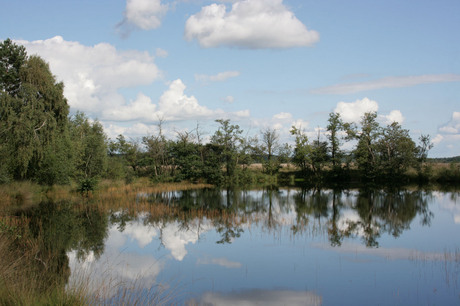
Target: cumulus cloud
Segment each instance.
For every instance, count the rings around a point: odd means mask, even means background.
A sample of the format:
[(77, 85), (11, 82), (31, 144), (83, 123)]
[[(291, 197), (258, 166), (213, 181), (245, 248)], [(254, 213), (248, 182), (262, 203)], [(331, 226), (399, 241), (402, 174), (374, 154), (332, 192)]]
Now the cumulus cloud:
[(359, 100), (354, 101), (356, 102), (339, 102), (335, 108), (334, 112), (339, 113), (342, 118), (345, 122), (353, 122), (358, 123), (361, 119), (364, 114), (370, 112), (378, 112), (378, 104), (377, 102), (366, 97), (366, 98)]
[(439, 128), (439, 132), (443, 134), (449, 134), (451, 135), (460, 134), (460, 112), (454, 112), (451, 119), (448, 123), (444, 125)]
[(175, 120), (189, 118), (208, 118), (214, 116), (215, 112), (203, 106), (199, 105), (198, 100), (193, 96), (186, 96), (184, 93), (186, 87), (182, 81), (179, 79), (172, 82), (168, 90), (160, 97), (159, 104), (159, 115), (164, 117), (168, 120)]
[(230, 104), (234, 102), (235, 100), (235, 98), (234, 97), (229, 95), (229, 96), (224, 97), (222, 100), (225, 102)]
[(441, 147), (445, 147), (448, 156), (457, 156), (460, 148), (459, 144), (460, 142), (460, 112), (453, 112), (452, 116), (449, 122), (439, 127), (437, 135), (432, 140), (433, 144), (435, 144), (435, 149)]
[(119, 28), (123, 28), (125, 32), (122, 34), (128, 34), (131, 26), (144, 30), (151, 30), (160, 27), (163, 16), (165, 15), (169, 8), (167, 4), (162, 4), (161, 0), (126, 0), (126, 8), (124, 14), (124, 18), (122, 22), (118, 25)]
[(197, 99), (193, 96), (188, 96), (184, 93), (186, 86), (179, 78), (171, 83), (169, 87), (159, 99), (158, 104), (154, 104), (150, 98), (141, 93), (138, 95), (137, 99), (129, 104), (105, 110), (102, 117), (107, 120), (120, 121), (124, 121), (141, 120), (145, 122), (154, 122), (161, 118), (170, 121), (201, 118), (213, 118), (215, 115), (223, 113), (220, 110), (214, 111), (199, 104)]
[(404, 120), (404, 116), (402, 115), (401, 111), (397, 110), (393, 110), (387, 115), (382, 115), (382, 119), (383, 118), (385, 123), (388, 124), (392, 124), (390, 123), (396, 122), (401, 124)]
[(37, 54), (49, 62), (51, 70), (57, 77), (58, 81), (63, 81), (65, 85), (64, 92), (70, 106), (75, 109), (90, 113), (98, 113), (104, 109), (118, 107), (125, 103), (123, 96), (118, 93), (118, 89), (134, 87), (149, 84), (161, 78), (161, 73), (154, 62), (154, 58), (148, 52), (132, 51), (120, 51), (108, 43), (101, 43), (94, 46), (85, 46), (78, 42), (66, 41), (60, 35), (46, 40), (28, 41), (20, 40), (15, 42), (26, 47), (28, 54)]
[[(378, 112), (379, 107), (377, 102), (366, 97), (365, 98), (357, 100), (353, 102), (339, 102), (335, 108), (334, 112), (339, 113), (345, 122), (355, 123), (359, 123), (365, 113), (374, 112)], [(388, 114), (379, 114), (377, 120), (384, 124), (390, 124), (394, 122), (403, 123), (404, 117), (400, 110), (393, 110)]]
[(370, 81), (332, 85), (332, 86), (323, 87), (312, 90), (311, 92), (315, 94), (347, 94), (365, 91), (387, 88), (396, 88), (409, 87), (424, 84), (436, 83), (453, 82), (460, 82), (460, 75), (456, 74), (439, 74), (435, 75), (406, 76), (398, 77), (388, 77)]
[(237, 71), (224, 71), (226, 72), (221, 72), (216, 75), (195, 74), (195, 80), (206, 83), (209, 82), (218, 82), (227, 80), (227, 79), (236, 77), (240, 75), (241, 74)]
[(282, 0), (242, 0), (233, 2), (230, 11), (227, 11), (225, 4), (213, 4), (203, 7), (201, 11), (188, 19), (185, 26), (185, 38), (190, 41), (196, 39), (200, 45), (205, 48), (225, 46), (251, 49), (272, 48), (284, 48), (310, 46), (319, 41), (319, 36), (318, 32), (312, 30), (308, 30), (304, 24), (284, 5)]

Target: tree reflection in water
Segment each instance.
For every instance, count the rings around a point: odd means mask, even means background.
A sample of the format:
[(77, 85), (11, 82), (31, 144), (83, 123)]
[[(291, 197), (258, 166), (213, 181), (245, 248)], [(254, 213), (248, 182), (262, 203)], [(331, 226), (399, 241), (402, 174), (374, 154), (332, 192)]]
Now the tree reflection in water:
[[(43, 243), (37, 258), (47, 263), (45, 272), (55, 276), (49, 282), (65, 284), (70, 274), (68, 254), (73, 250), (82, 261), (90, 255), (97, 259), (103, 253), (109, 225), (115, 226), (119, 232), (124, 232), (128, 223), (137, 220), (142, 220), (143, 224), (157, 229), (161, 245), (166, 246), (164, 230), (182, 232), (193, 231), (196, 242), (200, 237), (200, 233), (208, 231), (213, 228), (220, 237), (215, 243), (222, 244), (229, 244), (238, 239), (251, 224), (257, 224), (262, 231), (276, 233), (282, 230), (288, 230), (294, 235), (327, 235), (331, 247), (340, 247), (345, 239), (359, 237), (365, 246), (374, 248), (379, 246), (379, 239), (384, 233), (397, 237), (410, 228), (411, 223), (416, 217), (420, 218), (422, 225), (429, 226), (433, 216), (428, 204), (432, 199), (432, 193), (418, 190), (375, 190), (371, 189), (351, 190), (335, 190), (315, 188), (309, 189), (271, 187), (253, 190), (227, 189), (205, 189), (142, 195), (134, 200), (137, 205), (143, 201), (146, 205), (136, 209), (131, 208), (105, 211), (90, 203), (73, 203), (69, 201), (54, 202), (44, 202), (26, 212), (21, 212), (29, 221), (31, 235)], [(175, 255), (180, 259), (186, 254), (185, 249)]]
[[(185, 213), (180, 221), (184, 229), (192, 216), (198, 217), (197, 212), (203, 212), (201, 216), (211, 219), (214, 226), (222, 238), (216, 243), (229, 243), (241, 236), (244, 231), (245, 224), (257, 223), (267, 230), (274, 232), (280, 230), (282, 226), (289, 225), (293, 235), (305, 234), (318, 235), (327, 233), (331, 246), (340, 246), (344, 238), (351, 238), (360, 237), (367, 247), (379, 247), (379, 237), (386, 233), (398, 238), (404, 231), (409, 229), (412, 221), (418, 215), (421, 219), (422, 225), (429, 226), (433, 215), (427, 206), (431, 198), (430, 192), (402, 190), (378, 190), (372, 189), (350, 190), (325, 190), (317, 188), (309, 189), (280, 189), (276, 187), (257, 190), (220, 189), (205, 189), (152, 195), (148, 200), (154, 203), (165, 203)], [(165, 219), (157, 220), (152, 216), (152, 222), (166, 224)]]

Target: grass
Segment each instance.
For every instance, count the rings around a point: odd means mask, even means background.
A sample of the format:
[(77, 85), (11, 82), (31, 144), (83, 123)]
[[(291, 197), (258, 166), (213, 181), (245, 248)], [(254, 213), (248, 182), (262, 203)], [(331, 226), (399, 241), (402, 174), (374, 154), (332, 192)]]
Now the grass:
[[(176, 215), (180, 214), (179, 210), (161, 204), (155, 205), (138, 198), (139, 193), (153, 193), (209, 187), (211, 185), (185, 183), (175, 183), (153, 184), (147, 179), (139, 179), (130, 184), (125, 184), (120, 181), (103, 180), (99, 184), (97, 190), (84, 197), (76, 191), (76, 186), (56, 186), (46, 187), (30, 182), (16, 182), (0, 186), (0, 305), (107, 305), (115, 303), (119, 305), (140, 305), (153, 303), (157, 305), (165, 304), (171, 301), (175, 293), (173, 289), (157, 285), (147, 290), (143, 290), (139, 281), (127, 284), (113, 280), (108, 280), (96, 288), (91, 288), (87, 279), (82, 279), (71, 286), (66, 286), (69, 270), (64, 269), (57, 274), (55, 261), (60, 254), (51, 254), (44, 245), (43, 239), (40, 235), (33, 237), (30, 233), (29, 225), (30, 219), (23, 214), (42, 201), (50, 199), (54, 201), (66, 200), (75, 203), (74, 209), (85, 211), (89, 204), (92, 209), (100, 209), (104, 211), (113, 211), (121, 209), (128, 209), (135, 213), (144, 210), (158, 216)], [(116, 300), (108, 292), (117, 291)]]
[(44, 260), (39, 256), (40, 252), (40, 247), (38, 241), (24, 237), (19, 241), (9, 234), (0, 233), (0, 274), (0, 305), (85, 305), (85, 296), (73, 291), (67, 292), (55, 277), (51, 276), (47, 268), (51, 257)]

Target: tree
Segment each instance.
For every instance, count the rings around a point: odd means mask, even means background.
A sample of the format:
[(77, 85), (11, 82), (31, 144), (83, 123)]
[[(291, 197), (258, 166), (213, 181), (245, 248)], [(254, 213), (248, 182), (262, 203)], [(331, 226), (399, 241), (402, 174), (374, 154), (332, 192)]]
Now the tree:
[[(58, 151), (67, 148), (62, 144), (61, 138), (66, 137), (67, 129), (68, 104), (63, 94), (64, 85), (57, 82), (51, 72), (47, 63), (37, 56), (28, 57), (24, 48), (16, 45), (7, 38), (0, 46), (0, 151), (0, 155), (4, 158), (1, 172), (16, 179), (32, 179), (41, 180), (44, 166), (50, 165), (43, 160), (50, 154), (66, 156), (65, 152)], [(53, 184), (53, 180), (48, 177), (48, 181)]]
[(127, 166), (131, 167), (134, 172), (136, 172), (138, 166), (141, 153), (140, 146), (138, 142), (133, 140), (127, 141), (124, 136), (120, 134), (116, 137), (116, 142), (109, 142), (109, 149), (112, 155), (115, 154), (119, 154)]
[(311, 152), (311, 148), (308, 142), (308, 138), (304, 131), (299, 128), (292, 126), (290, 131), (291, 135), (295, 136), (295, 145), (292, 160), (294, 164), (300, 168), (302, 172), (306, 173), (309, 169), (310, 161), (308, 157)]
[(230, 124), (230, 120), (219, 119), (215, 121), (220, 124), (218, 129), (215, 133), (211, 138), (211, 144), (213, 144), (221, 147), (222, 151), (222, 156), (226, 169), (226, 173), (227, 177), (232, 177), (235, 173), (236, 167), (238, 163), (238, 147), (241, 142), (241, 135), (243, 131), (240, 129), (239, 125)]
[(405, 172), (408, 167), (415, 165), (416, 159), (416, 145), (409, 135), (409, 131), (405, 129), (402, 129), (401, 125), (396, 122), (394, 122), (382, 130), (381, 136), (378, 142), (378, 147), (380, 163), (380, 167), (383, 174), (389, 177), (399, 176)]
[(280, 162), (276, 155), (279, 155), (280, 146), (279, 141), (279, 135), (276, 129), (267, 128), (261, 131), (262, 139), (262, 144), (261, 148), (266, 157), (264, 160), (263, 165), (264, 169), (267, 173), (272, 174), (277, 173), (280, 167)]
[(21, 86), (22, 81), (20, 77), (20, 72), (27, 58), (25, 47), (14, 44), (10, 39), (6, 39), (4, 42), (0, 43), (0, 92), (6, 92), (9, 96), (15, 97), (18, 93)]
[(313, 141), (311, 145), (310, 146), (309, 158), (313, 172), (317, 176), (321, 175), (324, 166), (329, 159), (328, 154), (328, 146), (327, 142), (323, 141), (321, 141), (320, 136), (320, 130), (318, 130), (318, 132), (317, 139)]
[(107, 139), (102, 126), (98, 121), (90, 122), (88, 118), (82, 112), (78, 112), (75, 116), (70, 119), (70, 132), (73, 142), (72, 147), (74, 150), (76, 155), (75, 160), (75, 177), (81, 181), (93, 179), (100, 177), (105, 173), (107, 165)]
[(365, 177), (372, 179), (376, 176), (378, 161), (377, 146), (378, 140), (381, 134), (381, 128), (379, 124), (376, 120), (377, 116), (377, 112), (372, 112), (370, 113), (365, 113), (361, 121), (361, 131), (359, 131), (353, 126), (347, 123), (345, 126), (349, 139), (356, 139), (358, 142), (356, 147), (353, 151), (358, 168), (363, 172)]
[(176, 179), (180, 181), (183, 180), (191, 180), (193, 181), (198, 179), (202, 176), (202, 172), (203, 166), (201, 155), (201, 145), (193, 142), (193, 138), (191, 133), (187, 131), (177, 132), (177, 141), (171, 143), (170, 148), (170, 153), (172, 162), (171, 166), (175, 167), (178, 171), (175, 176)]
[(330, 147), (331, 159), (333, 170), (336, 170), (341, 167), (343, 153), (340, 148), (341, 143), (340, 142), (339, 134), (343, 127), (343, 123), (339, 113), (330, 113), (329, 116), (327, 130), (329, 132), (327, 136), (329, 140)]
[(146, 136), (142, 138), (142, 142), (147, 149), (146, 156), (146, 164), (150, 165), (153, 169), (153, 175), (157, 180), (166, 175), (168, 167), (168, 150), (169, 143), (166, 138), (163, 134), (163, 128), (164, 120), (161, 118), (159, 118), (158, 127), (158, 131), (157, 135)]

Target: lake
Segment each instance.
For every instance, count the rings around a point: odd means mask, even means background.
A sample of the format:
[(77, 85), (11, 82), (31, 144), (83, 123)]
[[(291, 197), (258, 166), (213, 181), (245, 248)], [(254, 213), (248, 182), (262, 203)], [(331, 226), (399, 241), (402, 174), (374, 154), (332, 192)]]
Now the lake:
[[(92, 288), (108, 287), (110, 302), (115, 303), (122, 293), (119, 284), (128, 286), (128, 291), (149, 299), (155, 298), (166, 303), (211, 305), (460, 305), (460, 192), (409, 190), (378, 190), (360, 189), (340, 190), (289, 188), (272, 188), (257, 190), (207, 189), (156, 194), (138, 193), (134, 202), (147, 202), (152, 210), (116, 210), (107, 212), (102, 246), (80, 249), (77, 244), (68, 253), (70, 272), (70, 284), (83, 280)], [(165, 209), (174, 209), (175, 213), (159, 215), (151, 212), (159, 204)]]

